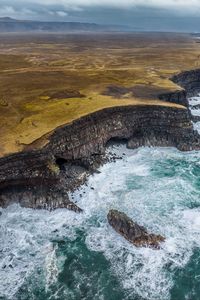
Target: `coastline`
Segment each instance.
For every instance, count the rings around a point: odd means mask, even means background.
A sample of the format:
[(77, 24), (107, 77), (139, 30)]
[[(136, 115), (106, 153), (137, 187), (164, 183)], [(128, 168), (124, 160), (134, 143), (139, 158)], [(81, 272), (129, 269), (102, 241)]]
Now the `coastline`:
[(192, 117), (188, 107), (188, 97), (195, 95), (200, 91), (200, 70), (194, 70), (183, 72), (170, 79), (185, 89), (173, 93), (160, 95), (159, 99), (186, 106), (186, 108), (180, 108), (156, 106), (135, 106), (117, 107), (104, 109), (75, 121), (71, 124), (56, 129), (49, 139), (49, 143), (39, 150), (32, 150), (28, 149), (23, 152), (5, 157), (0, 159), (0, 206), (5, 207), (13, 203), (17, 202), (26, 207), (52, 209), (65, 207), (75, 211), (81, 211), (74, 203), (69, 200), (68, 194), (76, 189), (83, 184), (89, 175), (97, 171), (99, 166), (103, 164), (107, 159), (105, 155), (105, 150), (108, 142), (111, 141), (121, 140), (126, 141), (127, 147), (133, 149), (143, 146), (175, 147), (183, 151), (196, 150), (200, 149), (200, 136), (193, 130)]

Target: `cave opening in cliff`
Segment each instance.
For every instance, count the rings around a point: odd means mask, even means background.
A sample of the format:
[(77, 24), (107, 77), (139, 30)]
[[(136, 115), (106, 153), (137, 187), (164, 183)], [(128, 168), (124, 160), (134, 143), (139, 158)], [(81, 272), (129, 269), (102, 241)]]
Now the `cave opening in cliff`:
[(106, 147), (110, 147), (110, 146), (122, 144), (123, 145), (127, 145), (128, 140), (127, 138), (113, 137), (107, 141), (106, 146)]
[(63, 171), (65, 170), (65, 165), (67, 162), (67, 160), (63, 158), (59, 157), (56, 157), (56, 163), (60, 170)]

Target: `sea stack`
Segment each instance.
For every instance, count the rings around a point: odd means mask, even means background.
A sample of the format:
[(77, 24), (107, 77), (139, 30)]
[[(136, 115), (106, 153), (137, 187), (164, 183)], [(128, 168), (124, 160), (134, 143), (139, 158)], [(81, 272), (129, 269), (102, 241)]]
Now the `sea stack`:
[(109, 223), (115, 230), (117, 232), (121, 235), (131, 243), (137, 247), (149, 247), (155, 249), (160, 249), (160, 243), (165, 241), (165, 238), (162, 236), (149, 233), (147, 231), (144, 227), (137, 224), (124, 213), (116, 210), (110, 210), (107, 217)]

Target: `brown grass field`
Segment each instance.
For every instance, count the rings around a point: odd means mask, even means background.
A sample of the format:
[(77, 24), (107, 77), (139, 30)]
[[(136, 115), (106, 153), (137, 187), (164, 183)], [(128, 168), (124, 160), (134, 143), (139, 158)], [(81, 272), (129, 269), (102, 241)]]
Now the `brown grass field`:
[(200, 44), (188, 35), (164, 34), (149, 34), (60, 34), (23, 35), (1, 34), (0, 39), (0, 157), (12, 153), (21, 151), (28, 145), (39, 139), (35, 146), (40, 147), (48, 141), (48, 134), (58, 127), (90, 113), (108, 107), (130, 105), (150, 105), (173, 106), (183, 110), (183, 107), (158, 100), (157, 96), (162, 93), (181, 89), (169, 80), (172, 75), (184, 70), (199, 68), (200, 62)]

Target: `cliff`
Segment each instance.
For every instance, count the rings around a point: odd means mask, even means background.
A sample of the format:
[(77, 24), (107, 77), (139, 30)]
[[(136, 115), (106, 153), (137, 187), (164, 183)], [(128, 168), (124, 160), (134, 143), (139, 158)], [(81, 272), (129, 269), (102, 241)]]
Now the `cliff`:
[(173, 146), (183, 151), (187, 151), (200, 148), (200, 138), (197, 132), (193, 130), (190, 113), (188, 109), (187, 96), (196, 94), (200, 89), (200, 70), (195, 70), (188, 72), (184, 72), (173, 77), (172, 80), (184, 88), (174, 93), (162, 94), (159, 98), (166, 101), (185, 105), (177, 107), (158, 105), (146, 106), (148, 105), (122, 106), (103, 109), (74, 121), (58, 128), (50, 135), (48, 143), (41, 149), (33, 150), (29, 147), (25, 151), (4, 157), (0, 159), (0, 205), (4, 207), (14, 202), (19, 202), (22, 206), (38, 208), (44, 208), (53, 209), (59, 207), (66, 207), (77, 211), (81, 211), (77, 206), (69, 201), (68, 192), (72, 191), (85, 181), (88, 175), (95, 171), (98, 166), (104, 161), (104, 155), (107, 143), (113, 139), (126, 139), (128, 148), (135, 148), (141, 146)]
[[(193, 129), (188, 109), (181, 107), (177, 108), (168, 106), (143, 106), (135, 106), (115, 107), (102, 110), (81, 118), (71, 123), (56, 129), (49, 139), (49, 143), (40, 150), (27, 150), (23, 152), (8, 156), (0, 159), (0, 205), (5, 206), (14, 202), (19, 202), (22, 206), (38, 208), (46, 208), (53, 209), (59, 207), (66, 207), (75, 210), (79, 210), (68, 198), (68, 193), (84, 182), (89, 174), (95, 171), (97, 166), (102, 163), (106, 146), (109, 141), (113, 139), (126, 139), (128, 148), (134, 148), (147, 145), (152, 146), (174, 146), (181, 150), (186, 151), (200, 148), (200, 139), (198, 134)], [(180, 91), (172, 95), (160, 97), (169, 101), (169, 97), (180, 104), (186, 104), (186, 92)]]
[(176, 75), (171, 78), (172, 81), (177, 84), (181, 86), (185, 89), (186, 93), (186, 97), (191, 97), (197, 95), (200, 91), (200, 69), (195, 69), (197, 70), (186, 71)]

